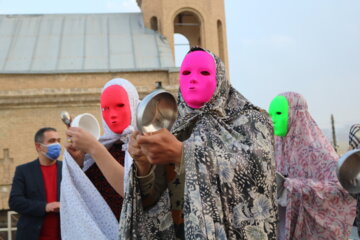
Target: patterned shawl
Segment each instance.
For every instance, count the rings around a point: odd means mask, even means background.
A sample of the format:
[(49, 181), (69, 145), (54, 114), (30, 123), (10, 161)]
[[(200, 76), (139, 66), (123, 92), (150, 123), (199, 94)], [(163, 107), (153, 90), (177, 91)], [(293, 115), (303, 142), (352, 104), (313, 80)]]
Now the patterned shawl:
[[(61, 231), (62, 239), (68, 240), (79, 239), (105, 239), (109, 240), (118, 238), (118, 221), (104, 199), (86, 175), (84, 171), (90, 167), (94, 162), (90, 155), (86, 155), (83, 169), (80, 168), (75, 161), (67, 151), (65, 151), (62, 172), (61, 195), (61, 206), (60, 210), (61, 220)], [(124, 130), (122, 134), (117, 134), (111, 131), (103, 119), (104, 134), (99, 140), (108, 150), (113, 143), (120, 139), (123, 143), (123, 150), (126, 150), (129, 135), (134, 129), (131, 125)], [(136, 89), (131, 83), (124, 79), (117, 78), (110, 81), (104, 86), (103, 91), (108, 87), (115, 84), (122, 86), (128, 94), (132, 116), (132, 120), (131, 124), (135, 124), (135, 113), (139, 98)], [(132, 160), (127, 151), (125, 157), (125, 178)]]
[(299, 94), (292, 92), (288, 92), (279, 95), (285, 96), (289, 104), (289, 123), (288, 132), (285, 137), (275, 137), (275, 151), (277, 170), (282, 174), (287, 177), (284, 184), (287, 191), (287, 199), (285, 229), (285, 239), (298, 240), (306, 239), (308, 240), (331, 239), (337, 240), (348, 238), (355, 215), (355, 202), (352, 198), (340, 185), (336, 176), (336, 167), (338, 156), (329, 142), (325, 137), (307, 110), (307, 104), (304, 98)]
[[(216, 61), (217, 69), (217, 88), (211, 100), (199, 109), (193, 109), (187, 106), (179, 91), (178, 108), (179, 112), (177, 120), (173, 128), (173, 133), (184, 145), (185, 190), (184, 195), (184, 203), (185, 235), (186, 239), (276, 239), (276, 230), (277, 208), (275, 202), (276, 187), (275, 182), (275, 170), (272, 125), (267, 113), (254, 106), (232, 87), (225, 77), (225, 68), (220, 59), (209, 52)], [(121, 225), (121, 237), (125, 239), (140, 239), (136, 233), (140, 229), (132, 230), (132, 237), (128, 228), (136, 225), (129, 226), (129, 222), (121, 221), (128, 226)], [(129, 199), (125, 199), (125, 204), (130, 203)], [(127, 215), (127, 220), (135, 219)], [(125, 230), (128, 234), (122, 234)]]

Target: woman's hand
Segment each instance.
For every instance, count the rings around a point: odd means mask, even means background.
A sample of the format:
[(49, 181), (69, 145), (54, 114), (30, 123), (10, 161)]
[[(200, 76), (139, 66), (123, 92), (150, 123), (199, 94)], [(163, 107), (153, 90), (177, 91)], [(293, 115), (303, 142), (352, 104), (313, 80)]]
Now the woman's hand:
[(137, 141), (137, 136), (141, 135), (138, 131), (134, 131), (131, 135), (130, 138), (128, 150), (129, 153), (132, 157), (137, 168), (137, 174), (140, 176), (144, 176), (148, 174), (150, 172), (152, 165), (142, 151)]
[(114, 158), (104, 146), (92, 135), (86, 131), (80, 128), (72, 127), (66, 131), (67, 138), (71, 139), (70, 143), (70, 147), (81, 151), (85, 153), (89, 153), (92, 157), (96, 163), (102, 173), (106, 179), (115, 190), (124, 198), (124, 167), (120, 164)]
[(171, 163), (180, 164), (182, 156), (182, 144), (174, 135), (170, 133), (167, 129), (164, 128), (158, 131), (144, 136), (140, 135), (136, 136), (137, 143), (140, 147), (141, 151), (145, 154), (150, 163), (155, 164), (167, 164)]
[(67, 147), (68, 148), (75, 150), (80, 151), (83, 153), (88, 153), (92, 154), (92, 150), (93, 152), (99, 144), (101, 145), (93, 135), (92, 135), (88, 132), (80, 128), (76, 127), (71, 127), (66, 131), (67, 139), (69, 139)]

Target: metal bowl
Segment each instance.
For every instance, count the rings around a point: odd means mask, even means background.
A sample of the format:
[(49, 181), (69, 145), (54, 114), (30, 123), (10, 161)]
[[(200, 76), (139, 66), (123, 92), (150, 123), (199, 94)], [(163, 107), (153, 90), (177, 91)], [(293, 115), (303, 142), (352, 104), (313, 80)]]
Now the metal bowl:
[(284, 187), (284, 183), (286, 179), (280, 172), (276, 171), (276, 176), (277, 192), (277, 198), (280, 198), (285, 188)]
[(340, 158), (338, 162), (336, 171), (338, 179), (340, 183), (343, 187), (345, 189), (350, 193), (360, 193), (360, 149), (356, 149), (347, 152)]
[(177, 105), (175, 97), (170, 93), (163, 89), (156, 89), (145, 97), (140, 103), (137, 108), (136, 117), (136, 123), (139, 131), (143, 133), (155, 132), (163, 128), (171, 129), (176, 119), (177, 115)]

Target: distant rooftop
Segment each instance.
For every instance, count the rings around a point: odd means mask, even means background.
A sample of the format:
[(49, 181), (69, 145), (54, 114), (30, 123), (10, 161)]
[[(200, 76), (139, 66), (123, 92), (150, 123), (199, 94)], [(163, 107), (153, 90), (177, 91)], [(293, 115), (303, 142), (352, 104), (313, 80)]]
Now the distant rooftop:
[(159, 33), (144, 27), (142, 13), (113, 13), (111, 14), (56, 14), (34, 15), (0, 15), (0, 74), (13, 73), (31, 74), (35, 73), (110, 72), (143, 71), (161, 70), (175, 67), (173, 55), (166, 39)]

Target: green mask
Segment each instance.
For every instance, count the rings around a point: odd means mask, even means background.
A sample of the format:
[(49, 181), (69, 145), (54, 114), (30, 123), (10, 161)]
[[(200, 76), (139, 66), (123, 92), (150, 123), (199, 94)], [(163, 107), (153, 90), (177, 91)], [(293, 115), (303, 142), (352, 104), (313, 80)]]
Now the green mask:
[(288, 129), (288, 112), (289, 108), (287, 99), (283, 96), (277, 96), (271, 101), (269, 109), (269, 113), (272, 119), (274, 127), (274, 131), (276, 136), (282, 136), (282, 137), (286, 136)]

